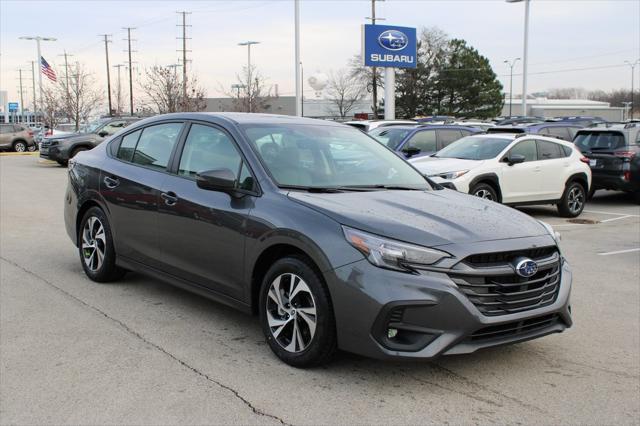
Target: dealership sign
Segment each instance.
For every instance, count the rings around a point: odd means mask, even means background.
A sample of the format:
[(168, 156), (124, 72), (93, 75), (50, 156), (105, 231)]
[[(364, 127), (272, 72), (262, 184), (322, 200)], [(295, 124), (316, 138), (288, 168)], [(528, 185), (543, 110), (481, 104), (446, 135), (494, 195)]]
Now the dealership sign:
[(8, 105), (8, 111), (11, 112), (17, 112), (19, 107), (19, 104), (16, 102), (9, 102)]
[(377, 25), (367, 24), (363, 26), (363, 49), (364, 65), (368, 66), (402, 68), (416, 68), (417, 54), (417, 48), (416, 29), (412, 28), (382, 25)]

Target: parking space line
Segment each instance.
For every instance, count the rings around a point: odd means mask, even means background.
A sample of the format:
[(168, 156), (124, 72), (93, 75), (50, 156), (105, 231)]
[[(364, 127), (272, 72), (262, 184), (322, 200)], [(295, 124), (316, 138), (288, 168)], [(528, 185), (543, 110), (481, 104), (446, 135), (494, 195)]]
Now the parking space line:
[(608, 252), (602, 253), (598, 253), (598, 255), (604, 256), (627, 253), (640, 251), (640, 248), (636, 248), (632, 249), (623, 250)]
[(590, 213), (601, 214), (619, 216), (639, 217), (640, 217), (640, 215), (636, 215), (623, 213), (616, 213), (600, 211), (587, 210), (583, 210), (583, 212)]
[(613, 218), (600, 221), (602, 223), (610, 222), (618, 220), (625, 219), (629, 218), (636, 217), (635, 215), (624, 215), (626, 216), (622, 216)]

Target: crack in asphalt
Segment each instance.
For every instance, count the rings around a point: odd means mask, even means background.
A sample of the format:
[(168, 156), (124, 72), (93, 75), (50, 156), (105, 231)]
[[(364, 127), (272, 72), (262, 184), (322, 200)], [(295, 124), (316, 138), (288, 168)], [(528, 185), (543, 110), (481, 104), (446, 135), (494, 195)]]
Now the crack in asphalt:
[(254, 414), (276, 420), (282, 425), (291, 426), (291, 424), (286, 422), (279, 417), (275, 415), (267, 413), (256, 407), (246, 398), (230, 386), (216, 380), (205, 373), (192, 366), (157, 344), (152, 342), (120, 320), (110, 316), (108, 313), (88, 303), (53, 283), (45, 278), (15, 262), (0, 255), (2, 260), (33, 276), (66, 296), (96, 312), (118, 325), (128, 333), (145, 343), (151, 346), (196, 374), (217, 386), (230, 392), (253, 412)]

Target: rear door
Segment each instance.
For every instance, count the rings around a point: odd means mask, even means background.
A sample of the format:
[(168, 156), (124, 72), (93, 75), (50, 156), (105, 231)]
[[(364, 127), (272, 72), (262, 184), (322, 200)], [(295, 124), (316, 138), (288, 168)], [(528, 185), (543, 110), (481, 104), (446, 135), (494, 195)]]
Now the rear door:
[[(244, 296), (244, 253), (246, 228), (250, 210), (254, 204), (254, 179), (244, 159), (230, 134), (220, 127), (209, 124), (192, 123), (172, 173), (163, 181), (159, 209), (159, 256), (164, 271), (196, 284), (241, 300)], [(229, 169), (237, 178), (237, 187), (250, 193), (242, 197), (233, 197), (227, 193), (198, 188), (195, 178), (197, 173), (216, 169)]]
[(158, 204), (161, 186), (167, 176), (167, 167), (173, 151), (179, 139), (184, 122), (167, 122), (151, 125), (123, 135), (112, 157), (104, 163), (100, 177), (100, 192), (108, 208), (118, 255), (157, 268), (160, 264), (159, 259), (162, 253), (157, 237), (158, 229), (157, 224)]
[(540, 168), (539, 176), (541, 200), (553, 200), (560, 199), (563, 193), (569, 167), (569, 161), (561, 145), (553, 142), (541, 140), (537, 140), (538, 164)]
[(539, 177), (541, 169), (538, 159), (537, 148), (535, 140), (531, 139), (526, 139), (515, 144), (507, 154), (507, 157), (513, 155), (523, 155), (525, 158), (525, 162), (511, 165), (505, 162), (501, 162), (501, 171), (500, 182), (503, 203), (515, 203), (539, 200), (541, 188)]

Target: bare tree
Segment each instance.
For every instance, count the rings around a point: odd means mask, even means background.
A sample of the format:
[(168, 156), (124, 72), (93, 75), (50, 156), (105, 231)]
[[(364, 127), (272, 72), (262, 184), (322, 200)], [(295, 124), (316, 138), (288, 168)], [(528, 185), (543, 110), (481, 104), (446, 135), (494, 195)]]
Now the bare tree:
[[(373, 89), (372, 85), (373, 79), (373, 68), (364, 66), (362, 56), (358, 54), (354, 56), (349, 60), (348, 65), (350, 69), (350, 77), (364, 88), (366, 88), (366, 92), (372, 93)], [(378, 89), (385, 89), (384, 88), (383, 68), (377, 67), (376, 70), (376, 85)], [(379, 107), (379, 105), (373, 105), (372, 103), (371, 110), (376, 111)], [(380, 95), (381, 91), (378, 90), (378, 101), (383, 97)]]
[(95, 80), (82, 64), (76, 62), (75, 66), (70, 67), (69, 71), (70, 73), (68, 85), (66, 79), (60, 79), (59, 88), (65, 99), (63, 105), (65, 114), (75, 125), (76, 130), (80, 128), (80, 123), (88, 121), (88, 119), (100, 105), (103, 99), (101, 92), (95, 89)]
[[(253, 65), (249, 74), (246, 67), (243, 67), (243, 75), (236, 75), (237, 81), (233, 90), (227, 90), (221, 87), (221, 92), (233, 99), (233, 110), (239, 112), (264, 112), (270, 110), (271, 106), (271, 102), (274, 97), (272, 94), (272, 86), (267, 84), (267, 79), (260, 74)], [(251, 81), (247, 80), (251, 75)]]
[(43, 119), (44, 125), (52, 129), (56, 127), (60, 122), (60, 118), (64, 116), (64, 108), (65, 100), (64, 95), (56, 86), (43, 88), (43, 98), (40, 107), (44, 116)]
[(365, 94), (365, 89), (360, 81), (345, 69), (341, 69), (336, 72), (330, 72), (326, 91), (328, 99), (335, 105), (341, 118), (345, 118), (349, 112), (353, 110), (357, 103), (363, 99)]
[(184, 98), (183, 91), (183, 86), (176, 72), (170, 68), (155, 65), (145, 70), (145, 80), (139, 85), (156, 112), (160, 114), (177, 112), (182, 111), (201, 111), (205, 109), (206, 105), (204, 100), (205, 94), (204, 90), (200, 88), (196, 77), (192, 76), (187, 79), (187, 99)]

